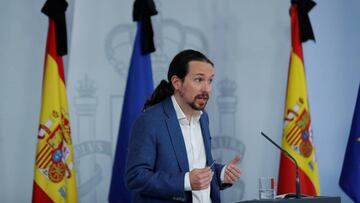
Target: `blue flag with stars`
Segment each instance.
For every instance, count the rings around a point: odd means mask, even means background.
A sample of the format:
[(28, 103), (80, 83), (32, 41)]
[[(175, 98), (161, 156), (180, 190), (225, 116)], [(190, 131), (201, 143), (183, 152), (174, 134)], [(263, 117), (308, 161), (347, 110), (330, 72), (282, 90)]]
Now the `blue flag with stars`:
[(125, 187), (125, 165), (127, 153), (127, 149), (131, 128), (135, 119), (139, 116), (142, 111), (145, 101), (150, 97), (153, 90), (153, 83), (150, 53), (143, 55), (141, 49), (141, 22), (138, 22), (136, 35), (128, 75), (124, 99), (117, 144), (112, 174), (112, 176), (109, 194), (109, 203), (127, 203), (131, 202), (132, 196), (130, 191)]
[(341, 174), (339, 184), (343, 191), (356, 203), (360, 203), (360, 86), (358, 94), (357, 100), (353, 117), (351, 129), (348, 141)]

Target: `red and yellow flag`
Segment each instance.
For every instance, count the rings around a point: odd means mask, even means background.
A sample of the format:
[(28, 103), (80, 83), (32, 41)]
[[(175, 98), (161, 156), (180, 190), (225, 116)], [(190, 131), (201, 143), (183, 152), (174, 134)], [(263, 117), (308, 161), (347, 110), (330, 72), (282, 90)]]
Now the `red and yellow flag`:
[[(282, 142), (282, 147), (292, 155), (296, 160), (299, 166), (300, 188), (300, 194), (315, 196), (320, 194), (320, 190), (318, 174), (318, 169), (313, 140), (313, 135), (311, 125), (311, 120), (308, 101), (302, 48), (299, 30), (299, 23), (297, 5), (292, 5), (290, 10), (291, 20), (291, 26), (292, 48), (290, 59), (286, 97), (286, 102), (284, 116), (285, 117)], [(285, 155), (281, 153), (278, 183), (278, 194), (295, 193), (295, 163)]]
[(32, 202), (46, 203), (50, 202), (54, 202), (58, 203), (63, 202), (77, 202), (76, 182), (71, 135), (65, 81), (62, 57), (57, 54), (56, 33), (56, 26), (53, 19), (49, 19), (49, 27), (47, 39), (42, 94), (42, 102), (39, 128), (34, 171), (34, 180)]

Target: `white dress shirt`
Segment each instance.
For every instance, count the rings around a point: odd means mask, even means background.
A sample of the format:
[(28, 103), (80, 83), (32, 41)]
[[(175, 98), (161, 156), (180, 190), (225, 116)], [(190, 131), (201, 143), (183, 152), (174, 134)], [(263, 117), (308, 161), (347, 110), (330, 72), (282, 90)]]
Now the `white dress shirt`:
[[(187, 155), (189, 167), (189, 171), (196, 168), (206, 168), (206, 156), (203, 138), (202, 135), (201, 128), (199, 120), (203, 111), (197, 111), (191, 118), (189, 122), (186, 117), (186, 116), (176, 101), (175, 97), (171, 95), (172, 102), (179, 122), (184, 140), (186, 148)], [(211, 203), (210, 194), (210, 186), (207, 188), (202, 190), (192, 191), (192, 196), (193, 203)], [(186, 172), (184, 180), (184, 187), (185, 191), (191, 191), (191, 188), (189, 176), (189, 172)]]

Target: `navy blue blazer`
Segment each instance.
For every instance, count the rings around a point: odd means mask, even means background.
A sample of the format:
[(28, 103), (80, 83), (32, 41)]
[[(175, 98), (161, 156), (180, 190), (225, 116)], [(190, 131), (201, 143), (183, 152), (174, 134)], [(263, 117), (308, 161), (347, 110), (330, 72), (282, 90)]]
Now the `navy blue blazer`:
[[(184, 192), (184, 179), (185, 173), (189, 171), (187, 155), (182, 133), (171, 98), (169, 97), (163, 101), (151, 107), (140, 115), (140, 117), (134, 123), (129, 141), (125, 177), (127, 186), (134, 194), (133, 202), (138, 203), (154, 203), (187, 202), (192, 202), (192, 196), (191, 191)], [(209, 129), (209, 122), (207, 113), (204, 111), (200, 119), (201, 128), (203, 137), (206, 154), (206, 162), (209, 166), (213, 161), (211, 153), (211, 139)], [(220, 175), (223, 165), (215, 164), (214, 171), (214, 176), (211, 183), (211, 190), (210, 195), (213, 203), (220, 203), (220, 189), (224, 188), (221, 184)]]

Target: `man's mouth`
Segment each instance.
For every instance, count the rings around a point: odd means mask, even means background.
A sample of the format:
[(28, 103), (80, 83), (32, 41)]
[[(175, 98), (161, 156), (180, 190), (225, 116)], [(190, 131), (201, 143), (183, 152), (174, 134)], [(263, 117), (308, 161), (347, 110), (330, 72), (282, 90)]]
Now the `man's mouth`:
[(205, 94), (201, 95), (197, 95), (196, 98), (197, 99), (201, 100), (206, 101), (209, 99), (209, 95)]

